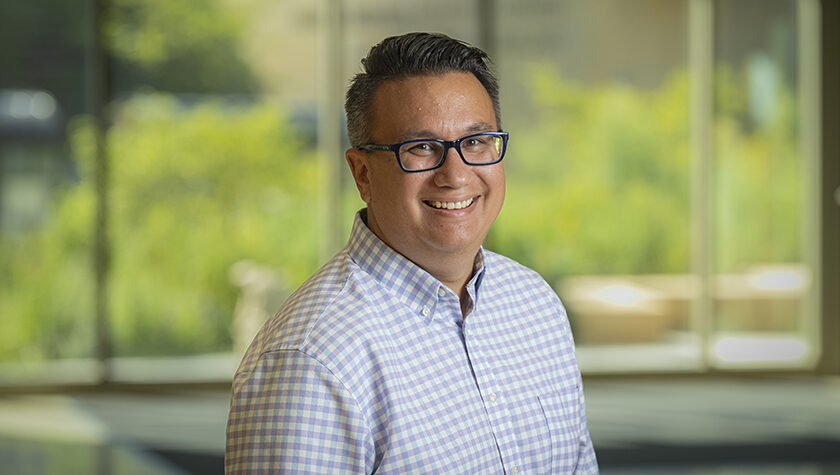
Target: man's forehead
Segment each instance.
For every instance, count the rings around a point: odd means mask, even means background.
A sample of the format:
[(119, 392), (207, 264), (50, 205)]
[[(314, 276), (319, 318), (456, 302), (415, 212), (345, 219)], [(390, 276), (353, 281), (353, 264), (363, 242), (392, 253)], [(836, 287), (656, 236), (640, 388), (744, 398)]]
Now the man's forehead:
[(496, 130), (494, 113), (491, 100), (484, 87), (472, 73), (458, 71), (441, 74), (413, 76), (399, 79), (389, 79), (380, 84), (374, 95), (371, 110), (372, 116), (373, 132), (388, 130), (390, 139), (410, 140), (416, 138), (430, 138), (436, 135), (431, 127), (435, 128), (457, 117), (459, 131), (464, 134), (492, 131)]
[[(435, 138), (436, 133), (428, 129), (423, 129), (411, 130), (411, 129), (402, 133), (397, 137), (397, 141), (404, 141), (423, 138)], [(484, 121), (478, 121), (470, 125), (469, 125), (462, 130), (465, 135), (482, 132), (495, 131), (495, 126)]]
[(475, 75), (468, 71), (453, 70), (437, 73), (409, 75), (387, 79), (381, 82), (378, 87), (376, 93), (390, 89), (400, 89), (404, 90), (410, 88), (422, 87), (425, 85), (439, 81), (454, 82), (461, 82), (474, 83), (484, 90), (483, 86)]

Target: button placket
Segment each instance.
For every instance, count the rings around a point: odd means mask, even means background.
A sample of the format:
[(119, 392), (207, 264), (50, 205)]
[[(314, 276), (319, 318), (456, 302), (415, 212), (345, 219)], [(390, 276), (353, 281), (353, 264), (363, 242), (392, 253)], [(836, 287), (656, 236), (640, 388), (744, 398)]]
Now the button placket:
[[(492, 347), (485, 353), (483, 345), (479, 344), (480, 339), (477, 339), (475, 330), (465, 324), (463, 328), (468, 357), (473, 368), (473, 373), (482, 398), (489, 421), (501, 451), (503, 460), (518, 460), (518, 453), (509, 422), (510, 415), (497, 390), (498, 386), (492, 369), (485, 364), (486, 358), (492, 356)], [(510, 474), (516, 469), (516, 465), (511, 465)]]

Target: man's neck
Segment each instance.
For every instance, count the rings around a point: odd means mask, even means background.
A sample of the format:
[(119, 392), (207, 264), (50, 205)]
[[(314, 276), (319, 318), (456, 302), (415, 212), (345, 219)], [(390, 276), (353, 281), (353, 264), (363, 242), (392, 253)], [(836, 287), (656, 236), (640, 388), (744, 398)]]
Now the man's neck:
[(366, 212), (361, 216), (370, 231), (384, 243), (433, 276), (459, 296), (463, 314), (470, 306), (470, 298), (467, 291), (467, 284), (473, 276), (476, 257), (480, 249), (463, 250), (458, 252), (411, 255), (400, 250), (391, 245), (381, 236), (377, 227), (368, 222), (368, 216)]
[(447, 259), (447, 264), (446, 268), (433, 268), (414, 262), (417, 264), (453, 291), (463, 299), (466, 294), (466, 286), (473, 274), (474, 257), (468, 260), (464, 259), (460, 264), (454, 266), (452, 260)]
[[(467, 285), (473, 275), (475, 258), (474, 257), (467, 262), (465, 260), (459, 267), (455, 268), (442, 269), (438, 270), (432, 269), (415, 262), (417, 264), (436, 278), (447, 287), (454, 291), (459, 297), (462, 317), (466, 317), (472, 308), (472, 301), (467, 289)], [(456, 269), (469, 269), (466, 272), (446, 274)], [(451, 259), (446, 262), (452, 263)]]
[(378, 227), (369, 221), (369, 216), (367, 212), (363, 212), (362, 219), (368, 229), (384, 243), (426, 271), (460, 296), (464, 290), (473, 273), (476, 256), (479, 250), (477, 249), (462, 250), (450, 252), (424, 252), (415, 250), (415, 252), (407, 252), (389, 243), (381, 233)]

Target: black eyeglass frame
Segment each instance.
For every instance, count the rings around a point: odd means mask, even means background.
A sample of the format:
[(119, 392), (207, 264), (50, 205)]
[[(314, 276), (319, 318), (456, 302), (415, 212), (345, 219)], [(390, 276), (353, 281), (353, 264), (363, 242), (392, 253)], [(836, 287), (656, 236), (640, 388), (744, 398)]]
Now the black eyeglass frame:
[[(415, 173), (433, 170), (439, 168), (444, 164), (447, 155), (450, 148), (454, 148), (464, 163), (473, 166), (484, 166), (497, 164), (503, 159), (505, 154), (510, 133), (502, 131), (497, 132), (487, 132), (472, 134), (453, 141), (447, 141), (439, 139), (417, 139), (389, 145), (373, 144), (364, 144), (356, 147), (356, 149), (366, 151), (393, 151), (398, 164), (403, 171), (409, 173)], [(443, 145), (443, 151), (440, 160), (435, 166), (428, 168), (416, 170), (406, 169), (401, 160), (399, 154), (399, 149), (408, 144), (415, 143), (422, 143), (425, 142), (433, 142)], [(461, 150), (461, 142), (479, 136), (493, 136), (502, 138), (502, 147), (498, 159), (492, 162), (482, 163), (476, 163), (468, 161), (464, 156)]]

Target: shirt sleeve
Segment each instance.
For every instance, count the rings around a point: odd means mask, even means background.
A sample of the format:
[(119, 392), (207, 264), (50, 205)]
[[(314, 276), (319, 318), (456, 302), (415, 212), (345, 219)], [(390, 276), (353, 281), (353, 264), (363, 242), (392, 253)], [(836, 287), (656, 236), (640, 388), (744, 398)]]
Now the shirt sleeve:
[(320, 362), (298, 350), (285, 350), (263, 354), (250, 372), (236, 374), (226, 432), (225, 474), (268, 473), (372, 473), (374, 465), (374, 450), (373, 437), (357, 402), (343, 384)]

